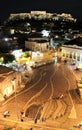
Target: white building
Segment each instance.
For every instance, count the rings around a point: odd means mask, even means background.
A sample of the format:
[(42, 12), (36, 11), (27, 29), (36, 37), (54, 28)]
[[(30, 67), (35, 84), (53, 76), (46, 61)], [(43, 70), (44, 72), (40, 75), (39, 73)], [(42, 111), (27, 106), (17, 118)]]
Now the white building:
[(46, 11), (31, 11), (31, 14), (36, 15), (37, 14), (38, 15), (43, 14), (41, 15), (46, 15)]
[(72, 40), (66, 43), (62, 46), (62, 57), (65, 58), (76, 60), (77, 65), (78, 64), (82, 64), (82, 38), (78, 38), (73, 40)]
[(34, 51), (39, 51), (44, 52), (42, 51), (47, 51), (49, 47), (49, 41), (45, 41), (41, 40), (43, 41), (25, 41), (25, 48), (27, 48)]
[(47, 37), (42, 36), (42, 34), (38, 32), (36, 33), (35, 31), (33, 34), (32, 32), (29, 36), (27, 41), (25, 41), (25, 48), (27, 48), (34, 51), (46, 51), (49, 47), (49, 38)]

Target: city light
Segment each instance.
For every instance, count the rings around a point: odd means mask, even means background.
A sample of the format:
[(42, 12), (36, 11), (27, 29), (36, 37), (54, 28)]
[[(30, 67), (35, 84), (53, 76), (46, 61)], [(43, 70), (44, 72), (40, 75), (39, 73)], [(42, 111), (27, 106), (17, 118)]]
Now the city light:
[(41, 32), (44, 38), (45, 37), (49, 37), (50, 31), (45, 30), (41, 30), (43, 31)]

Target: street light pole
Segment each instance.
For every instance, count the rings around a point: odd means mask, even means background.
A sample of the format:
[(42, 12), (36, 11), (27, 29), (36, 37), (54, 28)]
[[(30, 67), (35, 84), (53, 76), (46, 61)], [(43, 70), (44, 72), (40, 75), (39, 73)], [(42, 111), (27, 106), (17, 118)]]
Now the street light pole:
[(16, 80), (15, 82), (16, 78), (13, 78), (12, 81), (13, 87), (14, 85), (15, 95), (15, 99), (16, 107), (16, 111), (17, 119), (20, 120), (18, 108), (18, 104), (16, 96)]

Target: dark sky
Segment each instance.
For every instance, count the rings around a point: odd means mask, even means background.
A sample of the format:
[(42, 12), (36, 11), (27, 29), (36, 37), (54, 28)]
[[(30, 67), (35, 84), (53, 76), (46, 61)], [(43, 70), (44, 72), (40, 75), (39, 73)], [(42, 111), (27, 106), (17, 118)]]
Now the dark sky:
[(82, 20), (82, 0), (0, 0), (0, 20), (2, 21), (9, 17), (10, 13), (28, 12), (30, 12), (32, 10), (44, 10), (48, 12), (56, 13), (60, 13), (60, 14), (64, 12), (65, 13), (71, 13), (73, 17), (77, 19)]

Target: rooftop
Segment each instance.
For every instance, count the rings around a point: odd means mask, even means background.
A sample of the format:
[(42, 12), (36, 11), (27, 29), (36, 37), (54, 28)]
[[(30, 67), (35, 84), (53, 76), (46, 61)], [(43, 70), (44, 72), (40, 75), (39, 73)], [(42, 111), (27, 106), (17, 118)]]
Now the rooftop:
[(75, 45), (81, 47), (82, 47), (82, 38), (80, 37), (77, 38), (69, 41), (70, 42), (65, 42), (64, 46), (65, 45)]

